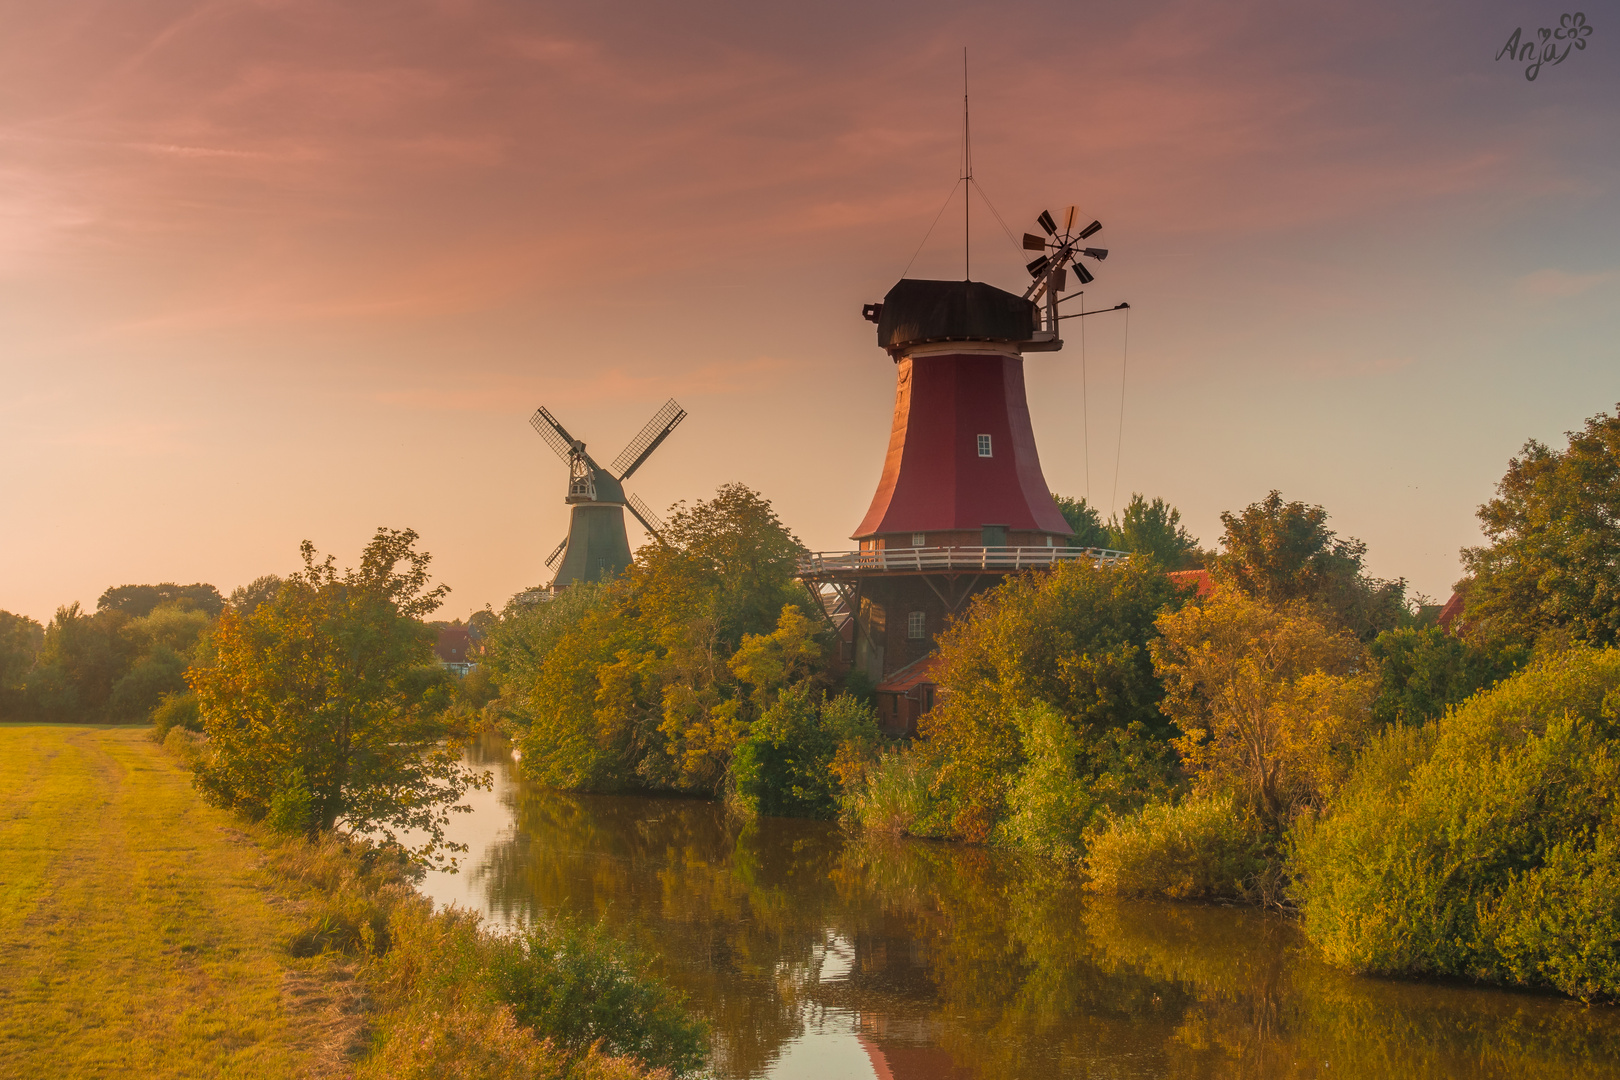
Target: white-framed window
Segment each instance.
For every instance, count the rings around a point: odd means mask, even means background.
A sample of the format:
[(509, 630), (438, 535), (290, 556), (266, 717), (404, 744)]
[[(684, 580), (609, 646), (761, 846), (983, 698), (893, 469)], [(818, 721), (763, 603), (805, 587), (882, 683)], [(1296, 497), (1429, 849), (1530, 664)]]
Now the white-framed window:
[(977, 437), (977, 446), (978, 456), (982, 458), (988, 458), (992, 457), (992, 442), (991, 435), (987, 434), (979, 434)]
[(920, 548), (926, 546), (926, 535), (922, 533), (913, 533), (911, 539), (913, 548)]
[(908, 638), (912, 640), (923, 640), (926, 636), (926, 613), (922, 611), (913, 611), (908, 613), (908, 620), (907, 624)]

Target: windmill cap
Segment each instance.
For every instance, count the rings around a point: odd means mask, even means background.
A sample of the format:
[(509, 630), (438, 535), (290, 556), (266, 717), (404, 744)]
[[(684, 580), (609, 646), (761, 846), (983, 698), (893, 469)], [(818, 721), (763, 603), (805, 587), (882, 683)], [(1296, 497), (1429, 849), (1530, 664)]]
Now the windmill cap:
[(902, 279), (887, 293), (881, 305), (868, 305), (869, 312), (875, 308), (878, 343), (889, 352), (897, 354), (912, 345), (942, 341), (983, 341), (1016, 343), (1031, 340), (1035, 330), (1035, 304), (1031, 301), (981, 282)]

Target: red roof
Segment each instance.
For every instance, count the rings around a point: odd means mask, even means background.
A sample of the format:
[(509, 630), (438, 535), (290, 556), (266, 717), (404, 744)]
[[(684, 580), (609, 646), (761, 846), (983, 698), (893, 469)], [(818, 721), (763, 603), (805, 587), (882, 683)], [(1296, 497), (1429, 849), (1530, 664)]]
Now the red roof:
[(1444, 629), (1450, 629), (1451, 623), (1462, 614), (1464, 603), (1462, 593), (1454, 592), (1440, 612), (1437, 618), (1438, 625)]
[(445, 627), (439, 629), (438, 641), (435, 646), (435, 654), (440, 661), (447, 663), (468, 663), (470, 636), (468, 630), (464, 628)]
[(894, 672), (889, 679), (875, 688), (876, 692), (904, 694), (921, 684), (934, 682), (933, 673), (939, 658), (937, 653), (930, 654), (903, 667)]
[(1214, 583), (1209, 571), (1205, 569), (1196, 569), (1170, 572), (1168, 576), (1173, 582), (1184, 587), (1196, 586), (1194, 595), (1201, 599), (1213, 591)]

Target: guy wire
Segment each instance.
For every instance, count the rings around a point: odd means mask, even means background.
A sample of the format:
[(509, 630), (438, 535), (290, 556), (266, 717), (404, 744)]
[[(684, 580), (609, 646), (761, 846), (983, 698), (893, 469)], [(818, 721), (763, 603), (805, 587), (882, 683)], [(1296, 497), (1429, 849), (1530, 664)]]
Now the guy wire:
[(1125, 408), (1125, 384), (1128, 361), (1128, 340), (1130, 311), (1127, 307), (1124, 334), (1124, 340), (1122, 352), (1121, 397), (1118, 440), (1116, 448), (1116, 469), (1111, 500), (1111, 519), (1117, 504), (1117, 493), (1123, 437), (1123, 420)]

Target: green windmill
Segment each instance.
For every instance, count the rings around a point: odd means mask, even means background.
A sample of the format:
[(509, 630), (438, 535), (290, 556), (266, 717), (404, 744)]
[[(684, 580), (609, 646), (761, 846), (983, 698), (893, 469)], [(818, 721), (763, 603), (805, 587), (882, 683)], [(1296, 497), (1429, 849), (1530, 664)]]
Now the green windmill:
[(572, 506), (569, 533), (546, 560), (547, 567), (557, 569), (551, 588), (557, 590), (580, 581), (609, 580), (623, 571), (632, 561), (622, 512), (628, 508), (650, 535), (659, 538), (662, 526), (647, 506), (635, 495), (627, 495), (622, 485), (650, 456), (688, 414), (671, 398), (605, 470), (586, 452), (585, 443), (573, 437), (547, 409), (541, 406), (530, 420), (531, 424), (570, 469), (566, 502)]

